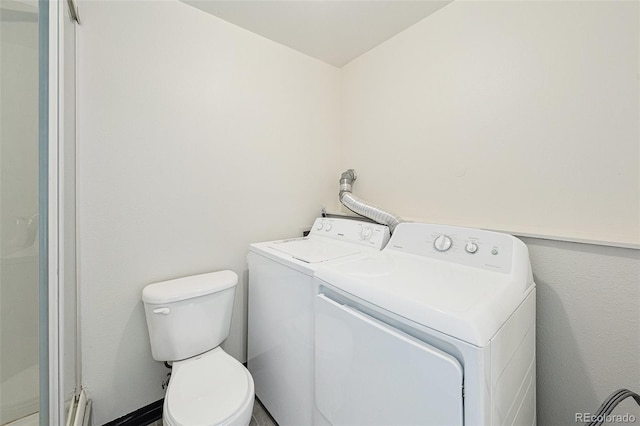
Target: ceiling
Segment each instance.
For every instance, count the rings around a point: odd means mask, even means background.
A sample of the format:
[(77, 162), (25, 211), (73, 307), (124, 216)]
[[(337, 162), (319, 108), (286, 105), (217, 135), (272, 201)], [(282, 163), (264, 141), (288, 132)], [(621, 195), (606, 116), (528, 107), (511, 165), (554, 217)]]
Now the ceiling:
[(286, 1), (274, 0), (181, 0), (186, 3), (229, 22), (337, 67), (341, 67), (362, 54), (442, 8), (453, 0), (290, 0)]

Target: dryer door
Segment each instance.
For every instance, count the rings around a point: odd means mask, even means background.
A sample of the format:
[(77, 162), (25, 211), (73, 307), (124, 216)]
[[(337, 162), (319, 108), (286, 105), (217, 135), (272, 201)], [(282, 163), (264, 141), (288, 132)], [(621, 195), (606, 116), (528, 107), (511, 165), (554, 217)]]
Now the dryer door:
[(451, 356), (348, 306), (339, 304), (321, 294), (316, 298), (315, 345), (315, 373), (316, 405), (319, 412), (333, 425), (463, 425), (463, 398), (462, 393), (463, 371), (459, 362)]

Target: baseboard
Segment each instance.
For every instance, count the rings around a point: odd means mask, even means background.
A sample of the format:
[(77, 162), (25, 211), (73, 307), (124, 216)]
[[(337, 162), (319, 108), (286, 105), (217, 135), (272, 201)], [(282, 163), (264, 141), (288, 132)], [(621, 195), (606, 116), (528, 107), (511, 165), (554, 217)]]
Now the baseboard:
[(107, 423), (102, 426), (145, 426), (158, 420), (162, 419), (162, 414), (164, 399), (161, 399), (126, 415)]

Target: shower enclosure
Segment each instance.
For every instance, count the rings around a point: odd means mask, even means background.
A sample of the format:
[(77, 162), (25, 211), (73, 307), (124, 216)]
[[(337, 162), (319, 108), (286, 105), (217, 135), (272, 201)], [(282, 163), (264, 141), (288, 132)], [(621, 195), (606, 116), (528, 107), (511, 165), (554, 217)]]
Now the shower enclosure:
[(72, 1), (0, 0), (0, 425), (35, 425), (64, 424), (65, 407), (72, 407), (79, 384), (77, 345), (75, 246), (75, 28), (66, 8), (73, 5)]

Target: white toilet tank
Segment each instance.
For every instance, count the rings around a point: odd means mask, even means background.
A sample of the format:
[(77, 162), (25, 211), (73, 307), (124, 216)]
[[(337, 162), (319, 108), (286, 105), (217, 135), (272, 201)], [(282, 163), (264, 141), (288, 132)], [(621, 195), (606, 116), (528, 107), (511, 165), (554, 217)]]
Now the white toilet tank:
[(148, 327), (153, 359), (160, 361), (176, 361), (189, 358), (217, 347), (228, 337), (238, 276), (235, 272), (227, 270), (176, 279), (148, 285), (143, 289), (142, 297)]

